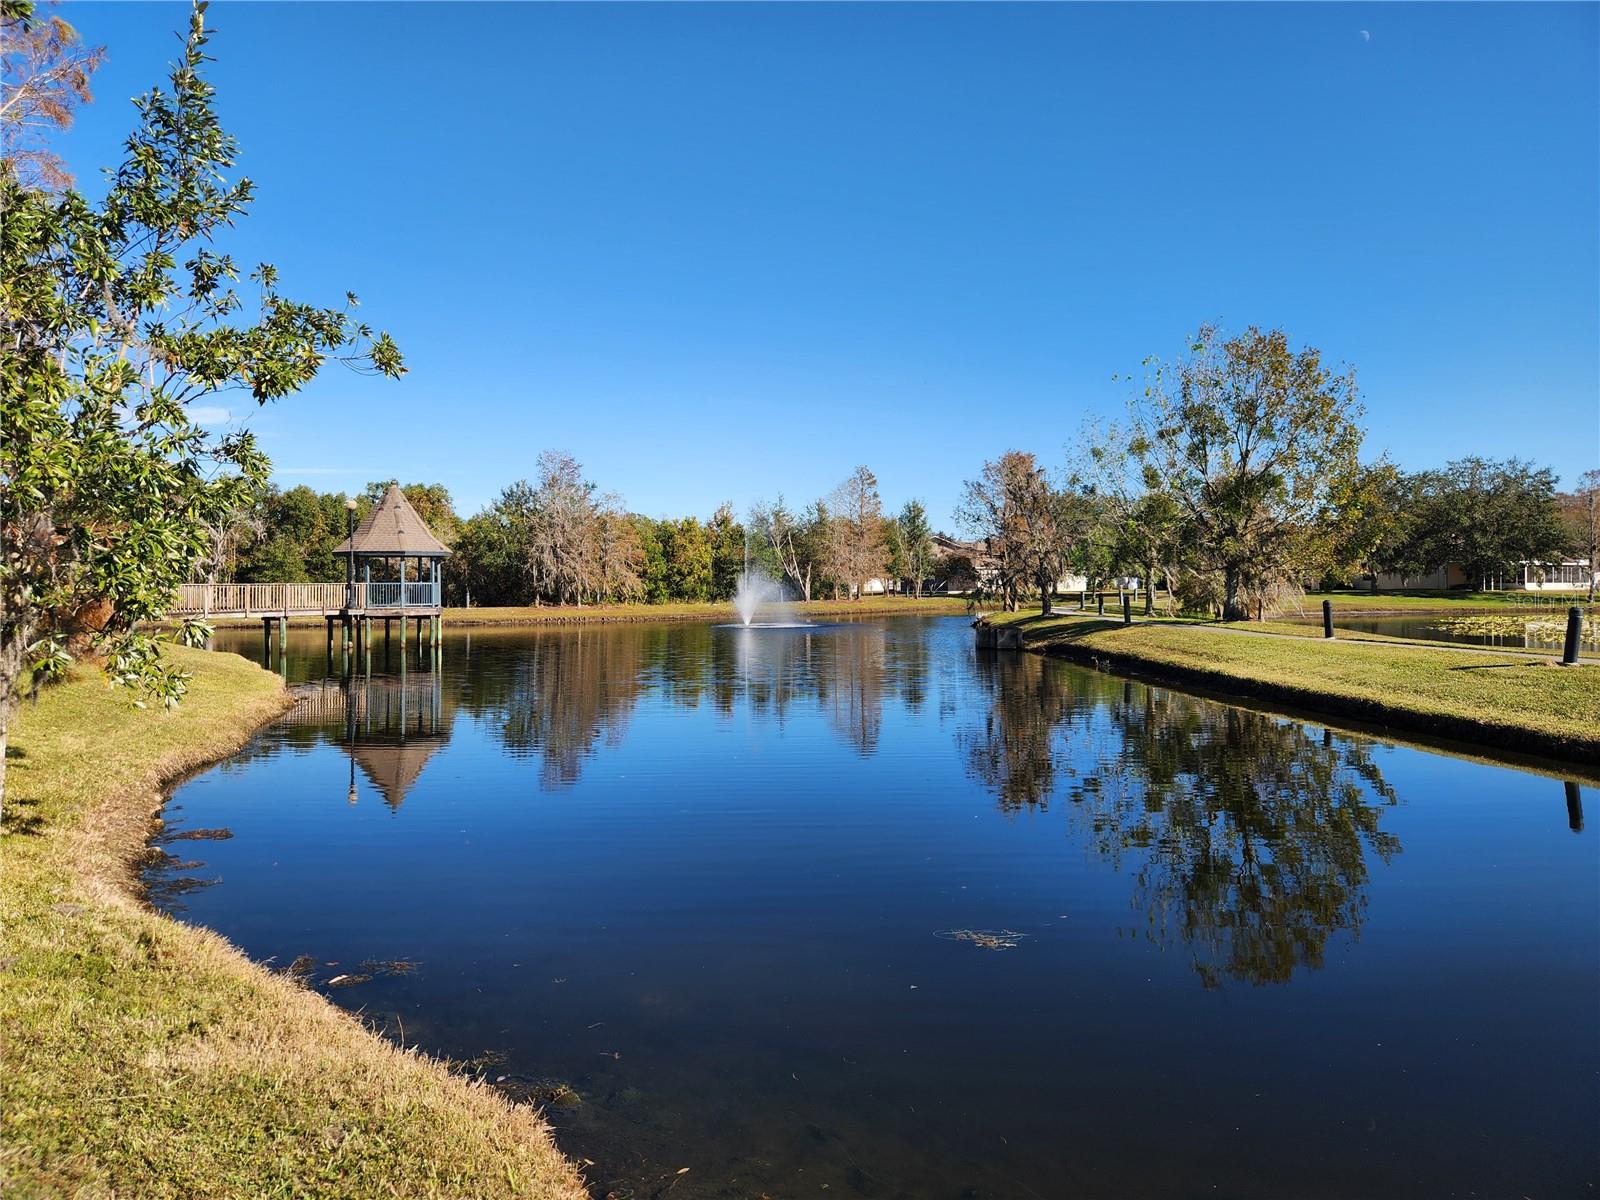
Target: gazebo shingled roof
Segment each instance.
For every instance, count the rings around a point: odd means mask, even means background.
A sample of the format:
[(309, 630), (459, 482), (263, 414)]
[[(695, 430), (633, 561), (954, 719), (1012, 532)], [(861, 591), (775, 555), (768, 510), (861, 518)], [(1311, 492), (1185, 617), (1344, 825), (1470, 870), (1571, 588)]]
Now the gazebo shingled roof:
[(379, 502), (368, 514), (351, 536), (334, 548), (333, 554), (379, 557), (440, 558), (447, 557), (452, 553), (428, 528), (397, 485), (391, 484)]

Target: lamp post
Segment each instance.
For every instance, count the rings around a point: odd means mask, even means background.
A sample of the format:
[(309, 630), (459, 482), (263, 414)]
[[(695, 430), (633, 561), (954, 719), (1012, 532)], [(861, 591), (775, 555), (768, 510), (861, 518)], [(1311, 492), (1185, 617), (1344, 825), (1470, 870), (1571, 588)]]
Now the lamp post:
[(347, 556), (347, 579), (346, 610), (354, 610), (354, 586), (355, 582), (354, 567), (354, 548), (353, 544), (354, 518), (358, 502), (352, 497), (347, 499), (345, 503), (347, 518), (347, 542), (349, 549)]
[(348, 752), (350, 763), (347, 802), (352, 805), (357, 804), (359, 796), (355, 778), (355, 761), (356, 719), (353, 686), (348, 680), (345, 685), (346, 693)]

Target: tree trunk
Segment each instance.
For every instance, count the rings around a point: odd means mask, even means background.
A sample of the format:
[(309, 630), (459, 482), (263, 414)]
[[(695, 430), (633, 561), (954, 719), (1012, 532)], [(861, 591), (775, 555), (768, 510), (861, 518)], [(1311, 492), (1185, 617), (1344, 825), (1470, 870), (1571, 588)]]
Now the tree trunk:
[(1154, 570), (1146, 570), (1144, 581), (1145, 585), (1145, 595), (1144, 616), (1152, 616), (1154, 612), (1155, 595), (1154, 576)]
[(1222, 617), (1224, 621), (1248, 620), (1248, 613), (1244, 608), (1240, 598), (1240, 574), (1237, 567), (1229, 566), (1224, 569), (1224, 599)]
[(9, 637), (0, 642), (0, 807), (4, 804), (9, 725), (19, 704), (18, 685), (21, 680), (26, 648), (33, 640), (34, 626), (30, 622), (25, 626), (11, 628)]
[(1053, 589), (1049, 580), (1041, 574), (1040, 581), (1041, 605), (1041, 615), (1047, 617), (1052, 615)]

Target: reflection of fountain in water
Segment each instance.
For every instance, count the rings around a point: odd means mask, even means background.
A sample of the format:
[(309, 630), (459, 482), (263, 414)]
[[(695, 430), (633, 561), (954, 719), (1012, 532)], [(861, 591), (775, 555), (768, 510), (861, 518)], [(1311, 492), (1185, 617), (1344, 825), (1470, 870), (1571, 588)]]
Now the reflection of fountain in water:
[[(747, 566), (741, 573), (733, 600), (733, 607), (745, 627), (781, 627), (801, 624), (794, 619), (795, 614), (787, 603), (782, 584), (772, 579), (759, 569)], [(769, 619), (760, 621), (754, 620), (759, 612)]]

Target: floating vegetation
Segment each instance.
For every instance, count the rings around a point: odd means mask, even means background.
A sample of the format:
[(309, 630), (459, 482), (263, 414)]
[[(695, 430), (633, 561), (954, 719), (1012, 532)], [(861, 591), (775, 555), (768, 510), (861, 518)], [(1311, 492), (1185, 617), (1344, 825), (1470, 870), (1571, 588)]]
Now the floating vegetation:
[(562, 1080), (545, 1078), (530, 1079), (518, 1076), (502, 1076), (493, 1083), (494, 1088), (513, 1103), (562, 1108), (579, 1106), (583, 1099), (570, 1084)]
[(372, 975), (360, 973), (343, 973), (330, 978), (327, 982), (327, 986), (337, 988), (349, 987), (368, 982), (372, 979)]
[(481, 1079), (489, 1072), (504, 1065), (508, 1058), (502, 1051), (486, 1050), (479, 1054), (454, 1064), (457, 1071), (462, 1074)]
[(362, 961), (359, 969), (370, 976), (400, 976), (412, 974), (420, 966), (419, 962), (404, 959), (388, 960), (369, 960)]
[(200, 828), (163, 834), (159, 840), (166, 841), (211, 840), (225, 840), (230, 839), (234, 836), (231, 830), (224, 828)]
[(1028, 934), (1007, 929), (995, 930), (948, 929), (935, 931), (934, 936), (944, 939), (969, 943), (986, 950), (1003, 950), (1016, 948)]
[(179, 897), (214, 885), (218, 880), (185, 876), (148, 882), (145, 889), (146, 898), (156, 907), (180, 912), (184, 906), (179, 903)]
[[(1520, 637), (1531, 643), (1560, 644), (1565, 638), (1566, 622), (1564, 614), (1554, 613), (1548, 616), (1532, 617), (1504, 614), (1457, 615), (1440, 617), (1433, 622), (1438, 628), (1454, 634), (1477, 637)], [(1585, 644), (1600, 645), (1600, 617), (1592, 614), (1585, 617), (1580, 629), (1580, 638)]]
[(162, 872), (191, 871), (207, 865), (201, 860), (184, 860), (158, 847), (152, 846), (146, 848), (140, 857), (141, 869), (147, 873)]
[(298, 982), (305, 982), (317, 967), (317, 960), (312, 956), (303, 954), (294, 958), (291, 963), (281, 969), (280, 973), (285, 976)]

